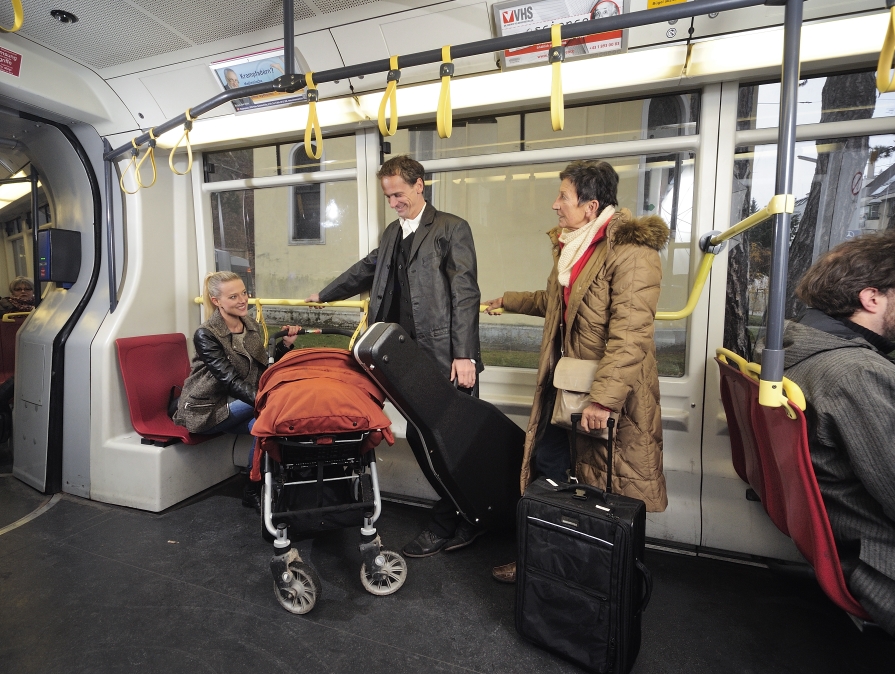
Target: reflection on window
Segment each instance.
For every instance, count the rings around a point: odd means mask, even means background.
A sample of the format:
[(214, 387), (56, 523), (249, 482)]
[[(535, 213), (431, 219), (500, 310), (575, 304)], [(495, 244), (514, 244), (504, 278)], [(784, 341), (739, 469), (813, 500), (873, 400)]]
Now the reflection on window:
[(292, 142), (238, 150), (233, 150), (205, 153), (205, 182), (211, 182), (273, 176), (299, 172), (336, 170), (356, 167), (355, 138), (351, 136), (325, 138), (324, 146), (327, 155), (314, 163), (313, 168), (302, 160), (308, 159), (303, 150), (295, 152), (296, 144)]
[[(290, 244), (325, 244), (324, 225), (321, 215), (321, 204), (325, 203), (325, 184), (307, 184), (291, 186), (292, 196), (290, 204), (291, 222)], [(291, 161), (292, 173), (319, 171), (321, 166), (325, 161), (325, 152), (321, 156), (321, 160), (309, 158), (303, 143), (295, 145), (291, 151)], [(317, 146), (312, 146), (312, 155), (315, 151)]]
[(23, 237), (12, 241), (14, 267), (16, 276), (28, 276), (28, 268), (25, 244)]
[[(895, 116), (895, 92), (877, 96), (874, 71), (800, 80), (798, 94), (797, 125)], [(780, 83), (744, 86), (739, 89), (737, 130), (769, 128), (777, 127), (779, 123), (780, 105)]]
[[(794, 290), (802, 276), (818, 257), (842, 241), (866, 233), (895, 227), (895, 135), (880, 135), (797, 142), (794, 175), (795, 210), (792, 219), (785, 313), (787, 318), (795, 317), (804, 307), (795, 296)], [(761, 329), (765, 323), (773, 236), (772, 219), (739, 236), (729, 253), (724, 346), (750, 358)], [(735, 222), (764, 206), (774, 194), (777, 153), (775, 144), (738, 149), (735, 158), (731, 222)]]

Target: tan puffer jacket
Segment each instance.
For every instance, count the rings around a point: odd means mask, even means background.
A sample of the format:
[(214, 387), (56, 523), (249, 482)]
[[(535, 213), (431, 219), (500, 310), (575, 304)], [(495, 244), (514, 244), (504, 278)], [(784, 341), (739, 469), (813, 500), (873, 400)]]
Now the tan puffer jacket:
[[(666, 484), (663, 472), (660, 397), (654, 337), (654, 319), (658, 302), (662, 272), (659, 251), (666, 245), (670, 229), (657, 215), (635, 219), (628, 209), (620, 209), (609, 222), (606, 238), (598, 245), (571, 289), (564, 346), (565, 356), (601, 361), (591, 392), (591, 400), (619, 413), (613, 460), (613, 491), (645, 501), (648, 512), (662, 512), (667, 506)], [(552, 372), (559, 357), (558, 338), (562, 309), (562, 289), (557, 279), (559, 227), (547, 232), (553, 243), (554, 265), (545, 291), (504, 293), (503, 302), (507, 311), (545, 317), (535, 396), (527, 432), (521, 476), (522, 491), (531, 480), (531, 460), (539, 426), (548, 422), (553, 410), (544, 408), (551, 395)], [(606, 481), (606, 449), (603, 440), (578, 434), (577, 477), (584, 482), (604, 489)]]

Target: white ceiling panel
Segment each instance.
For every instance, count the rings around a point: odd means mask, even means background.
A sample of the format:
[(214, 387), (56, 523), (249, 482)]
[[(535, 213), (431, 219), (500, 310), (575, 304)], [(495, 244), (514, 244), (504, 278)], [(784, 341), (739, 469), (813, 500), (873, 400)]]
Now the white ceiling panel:
[(137, 76), (122, 78), (117, 78), (108, 82), (110, 86), (136, 118), (138, 124), (143, 128), (157, 126), (168, 119), (154, 98)]
[[(446, 45), (456, 45), (492, 38), (491, 24), (487, 4), (483, 2), (438, 12), (382, 23), (381, 30), (390, 54), (406, 54), (441, 48)], [(496, 58), (493, 53), (459, 59), (455, 63), (455, 75), (459, 75), (497, 69)], [(418, 81), (438, 79), (438, 64), (402, 70), (402, 81)]]
[[(331, 31), (339, 51), (346, 66), (361, 64), (372, 60), (386, 59), (391, 55), (379, 26), (379, 20), (372, 20), (334, 27)], [(363, 79), (352, 78), (352, 83), (356, 91), (367, 91), (375, 89), (384, 89), (386, 85), (386, 73), (365, 76)]]
[[(254, 0), (250, 2), (222, 2), (218, 0), (130, 0), (195, 44), (204, 44), (224, 38), (279, 26), (283, 23), (283, 0)], [(315, 12), (302, 0), (293, 0), (294, 18), (298, 21), (315, 16)]]
[[(317, 72), (339, 68), (344, 66), (339, 50), (332, 35), (328, 30), (295, 36), (295, 45), (309, 66), (312, 72)], [(319, 85), (320, 96), (323, 98), (350, 94), (349, 82), (343, 79), (339, 84), (325, 83)]]
[[(139, 78), (163, 112), (165, 120), (184, 113), (187, 108), (194, 106), (221, 93), (222, 89), (216, 82), (214, 76), (207, 64), (195, 64), (185, 67)], [(234, 113), (234, 108), (229, 102), (204, 115), (204, 117), (211, 117)]]

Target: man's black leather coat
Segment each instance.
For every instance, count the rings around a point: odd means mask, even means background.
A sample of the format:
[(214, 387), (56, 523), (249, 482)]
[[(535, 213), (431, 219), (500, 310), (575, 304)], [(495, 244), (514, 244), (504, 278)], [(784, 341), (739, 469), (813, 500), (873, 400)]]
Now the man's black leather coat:
[[(480, 292), (477, 283), (477, 269), (475, 248), (469, 223), (459, 217), (439, 211), (427, 203), (413, 240), (407, 269), (417, 344), (438, 362), (446, 376), (450, 375), (452, 360), (458, 358), (476, 359), (478, 372), (482, 369), (479, 338), (479, 316)], [(346, 299), (365, 291), (370, 291), (369, 317), (372, 322), (377, 316), (388, 288), (389, 272), (395, 246), (403, 233), (398, 219), (386, 226), (379, 247), (342, 274), (319, 293), (320, 300), (326, 302)]]

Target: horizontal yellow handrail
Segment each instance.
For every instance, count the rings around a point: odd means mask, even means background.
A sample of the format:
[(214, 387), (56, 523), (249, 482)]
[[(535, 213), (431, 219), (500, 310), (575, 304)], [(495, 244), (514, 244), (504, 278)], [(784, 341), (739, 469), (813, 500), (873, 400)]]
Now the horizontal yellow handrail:
[(769, 202), (767, 206), (752, 214), (743, 220), (721, 233), (715, 236), (710, 240), (710, 244), (714, 247), (763, 222), (773, 215), (786, 212), (790, 214), (794, 212), (795, 200), (794, 195), (775, 195)]
[(27, 316), (31, 314), (29, 310), (28, 312), (10, 312), (3, 315), (0, 321), (7, 323), (12, 323), (16, 322), (13, 319), (20, 316)]
[[(303, 300), (251, 298), (250, 303), (254, 305), (277, 306), (302, 306), (318, 308), (355, 308), (365, 310), (369, 304), (369, 300), (356, 300), (325, 302), (310, 302)], [(200, 304), (204, 303), (202, 297), (195, 297), (193, 303)]]

